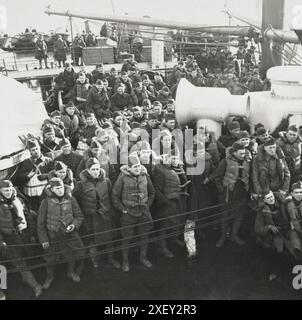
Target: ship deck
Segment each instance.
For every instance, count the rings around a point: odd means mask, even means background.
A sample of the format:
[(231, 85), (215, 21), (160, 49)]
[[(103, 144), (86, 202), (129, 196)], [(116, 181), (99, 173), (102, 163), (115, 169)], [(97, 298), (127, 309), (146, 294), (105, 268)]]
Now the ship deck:
[[(63, 68), (57, 68), (43, 69), (38, 69), (19, 71), (9, 71), (6, 75), (19, 81), (36, 80), (47, 78), (51, 78), (56, 76), (65, 69)], [(110, 72), (111, 67), (115, 67), (119, 72), (121, 69), (123, 63), (117, 64), (104, 64), (104, 72)], [(152, 68), (151, 63), (150, 62), (146, 63), (138, 63), (139, 70), (151, 70)], [(90, 72), (95, 69), (95, 65), (89, 65), (84, 67), (87, 72)], [(171, 62), (166, 62), (164, 69), (172, 68), (175, 63)], [(76, 73), (80, 71), (80, 67), (73, 67)]]

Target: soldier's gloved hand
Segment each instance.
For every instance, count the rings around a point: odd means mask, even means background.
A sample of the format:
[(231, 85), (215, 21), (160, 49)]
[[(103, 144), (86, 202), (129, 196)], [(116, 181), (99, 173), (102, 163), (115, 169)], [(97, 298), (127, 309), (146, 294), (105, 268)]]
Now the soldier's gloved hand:
[(4, 256), (8, 253), (8, 249), (9, 250), (7, 245), (6, 242), (2, 241), (0, 241), (0, 251), (3, 257)]
[(75, 225), (73, 224), (70, 225), (66, 227), (66, 232), (68, 233), (72, 232), (75, 228)]
[(49, 242), (44, 242), (43, 244), (42, 242), (42, 247), (44, 250), (48, 249), (50, 245)]

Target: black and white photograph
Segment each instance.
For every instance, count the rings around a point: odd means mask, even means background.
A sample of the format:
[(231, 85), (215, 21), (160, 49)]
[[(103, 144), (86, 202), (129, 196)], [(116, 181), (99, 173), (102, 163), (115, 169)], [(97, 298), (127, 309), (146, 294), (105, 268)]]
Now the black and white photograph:
[(98, 300), (100, 317), (124, 316), (131, 318), (154, 316), (202, 316), (199, 302), (213, 300), (302, 300), (302, 0), (70, 0), (0, 0), (0, 300), (12, 301), (29, 300)]

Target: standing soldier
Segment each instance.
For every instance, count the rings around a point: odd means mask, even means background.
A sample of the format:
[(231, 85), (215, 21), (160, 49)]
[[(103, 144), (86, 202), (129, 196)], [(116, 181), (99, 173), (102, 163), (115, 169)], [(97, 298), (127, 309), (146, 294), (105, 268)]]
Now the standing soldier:
[(300, 179), (301, 171), (301, 155), (302, 151), (301, 147), (302, 145), (302, 141), (298, 134), (298, 128), (295, 126), (290, 126), (286, 132), (279, 132), (280, 137), (277, 141), (277, 143), (281, 148), (285, 156), (286, 161), (291, 175), (291, 184), (298, 181)]
[(81, 65), (83, 65), (83, 57), (82, 59), (83, 52), (83, 48), (87, 46), (86, 45), (83, 39), (79, 33), (78, 33), (74, 40), (73, 45), (74, 57), (74, 61), (76, 66), (79, 66), (79, 60), (81, 57)]
[(49, 288), (54, 279), (54, 265), (59, 259), (60, 254), (67, 260), (68, 266), (68, 278), (75, 282), (80, 282), (80, 274), (84, 265), (83, 260), (79, 260), (76, 268), (76, 259), (82, 258), (85, 252), (83, 243), (77, 231), (80, 227), (83, 221), (83, 215), (77, 202), (67, 187), (65, 187), (63, 181), (59, 178), (52, 178), (49, 182), (50, 186), (46, 190), (47, 197), (42, 200), (38, 215), (38, 234), (39, 240), (45, 252), (44, 260), (51, 265), (46, 266), (47, 276), (43, 286), (46, 290)]
[(39, 35), (39, 36), (35, 44), (35, 58), (39, 61), (39, 65), (40, 65), (39, 69), (42, 69), (42, 60), (44, 60), (46, 69), (49, 69), (47, 62), (48, 55), (47, 54), (47, 46), (45, 41), (44, 40), (42, 35)]
[(167, 244), (166, 233), (170, 231), (166, 228), (171, 227), (172, 230), (174, 226), (177, 225), (178, 221), (173, 215), (179, 214), (181, 209), (180, 207), (181, 183), (178, 175), (173, 169), (171, 165), (171, 155), (168, 155), (161, 152), (162, 156), (162, 160), (160, 164), (156, 165), (153, 178), (156, 193), (155, 204), (153, 210), (154, 217), (158, 219), (171, 217), (169, 219), (165, 219), (160, 222), (158, 228), (159, 228), (161, 237), (159, 250), (162, 255), (168, 258), (173, 258), (174, 256), (172, 252), (168, 249)]
[[(25, 260), (23, 259), (25, 254), (25, 249), (23, 245), (24, 241), (27, 242), (23, 236), (27, 228), (27, 222), (25, 218), (22, 204), (17, 195), (17, 193), (10, 180), (4, 180), (0, 182), (0, 258), (2, 253), (4, 259), (12, 260), (12, 263), (15, 268), (20, 269), (22, 280), (33, 289), (36, 297), (40, 296), (42, 292), (42, 286), (37, 283), (31, 271), (21, 271), (27, 267)], [(1, 289), (0, 291), (0, 297), (1, 295)], [(0, 263), (1, 265), (1, 258)]]
[(47, 183), (47, 175), (51, 169), (52, 165), (52, 159), (42, 156), (40, 145), (36, 139), (29, 139), (27, 143), (27, 147), (31, 155), (30, 159), (27, 159), (21, 163), (16, 174), (16, 182), (17, 184), (28, 198), (31, 209), (38, 211), (40, 203), (40, 198)]
[(62, 39), (62, 37), (63, 36), (59, 35), (57, 40), (54, 45), (54, 59), (59, 62), (58, 63), (60, 68), (61, 67), (61, 62), (63, 67), (66, 60), (67, 60), (66, 56), (67, 48), (68, 47), (66, 41)]
[(74, 193), (79, 202), (85, 216), (84, 229), (85, 234), (96, 234), (87, 238), (89, 245), (89, 252), (90, 258), (94, 267), (98, 268), (98, 260), (96, 256), (97, 252), (97, 246), (100, 246), (106, 243), (106, 248), (108, 252), (108, 262), (116, 268), (121, 267), (117, 260), (115, 260), (112, 250), (112, 245), (110, 242), (113, 238), (113, 234), (112, 230), (114, 226), (113, 219), (113, 213), (110, 196), (111, 196), (111, 182), (107, 177), (105, 171), (100, 166), (99, 161), (95, 158), (89, 158), (87, 162), (87, 169), (86, 169), (80, 173), (80, 181), (77, 185)]
[(284, 201), (285, 197), (289, 190), (291, 176), (283, 153), (281, 149), (277, 147), (276, 142), (272, 137), (264, 142), (265, 143), (258, 148), (258, 153), (253, 162), (253, 180), (252, 178), (255, 193), (260, 197), (265, 190), (271, 190), (279, 199)]
[(149, 209), (154, 199), (155, 193), (151, 180), (145, 168), (141, 164), (136, 154), (129, 157), (129, 164), (121, 167), (121, 173), (116, 182), (113, 188), (112, 197), (113, 203), (116, 209), (122, 213), (121, 219), (122, 247), (122, 255), (123, 259), (122, 268), (123, 272), (129, 272), (129, 246), (134, 230), (134, 225), (139, 224), (138, 229), (138, 234), (141, 240), (140, 247), (140, 263), (147, 268), (153, 267), (151, 263), (147, 258), (148, 234), (152, 227), (152, 218)]
[(87, 111), (87, 105), (86, 107), (88, 95), (91, 87), (89, 83), (89, 79), (87, 78), (86, 77), (85, 73), (79, 73), (78, 78), (71, 94), (74, 102), (79, 111), (80, 111), (84, 113)]
[[(227, 149), (227, 155), (225, 159), (221, 160), (216, 170), (209, 178), (209, 180), (214, 181), (217, 187), (220, 197), (220, 201), (226, 203), (239, 201), (241, 205), (234, 208), (231, 212), (234, 216), (231, 229), (231, 240), (239, 245), (244, 245), (245, 243), (238, 235), (244, 216), (245, 206), (247, 202), (250, 182), (250, 177), (251, 159), (248, 155), (244, 146), (239, 143), (235, 142), (232, 147)], [(228, 221), (221, 221), (221, 236), (215, 247), (221, 248), (225, 242), (228, 231)], [(222, 218), (224, 220), (228, 219), (228, 214), (224, 214)]]

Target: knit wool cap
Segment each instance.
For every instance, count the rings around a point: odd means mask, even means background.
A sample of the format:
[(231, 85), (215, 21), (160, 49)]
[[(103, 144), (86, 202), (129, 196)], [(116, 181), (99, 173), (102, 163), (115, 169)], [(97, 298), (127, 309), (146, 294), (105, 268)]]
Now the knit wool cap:
[(45, 125), (47, 126), (44, 126), (43, 130), (43, 134), (50, 133), (55, 133), (53, 126), (49, 125)]
[(4, 180), (0, 181), (0, 189), (5, 188), (13, 187), (13, 185), (11, 181), (9, 180)]
[(39, 146), (39, 142), (35, 139), (29, 139), (27, 142), (27, 149), (29, 149), (34, 148)]
[(297, 181), (295, 184), (294, 182), (291, 188), (292, 191), (300, 189), (301, 191), (302, 187), (302, 181)]
[(238, 137), (238, 140), (245, 138), (249, 138), (250, 137), (248, 132), (246, 131), (240, 131), (237, 137)]
[(86, 113), (86, 120), (88, 118), (95, 117), (95, 114), (91, 112), (87, 112), (89, 113)]
[(236, 142), (232, 145), (231, 149), (232, 153), (239, 151), (237, 150), (242, 150), (246, 148), (242, 146), (242, 144)]
[(54, 170), (56, 171), (65, 170), (67, 167), (64, 163), (60, 161), (56, 161), (54, 165)]
[(273, 138), (269, 138), (268, 140), (264, 142), (264, 146), (267, 147), (268, 146), (275, 145), (276, 144), (276, 140)]
[(268, 130), (263, 127), (259, 127), (261, 128), (258, 128), (256, 132), (257, 136), (260, 136), (264, 134), (268, 133)]
[(112, 116), (113, 120), (114, 119), (119, 116), (123, 116), (121, 112), (117, 111), (115, 111)]
[(290, 125), (292, 126), (289, 126), (288, 131), (292, 131), (297, 133), (298, 132), (298, 128), (294, 125)]
[(73, 108), (75, 108), (75, 106), (73, 102), (74, 101), (69, 101), (68, 103), (64, 105), (64, 109), (72, 107)]
[(162, 108), (162, 103), (159, 101), (154, 101), (153, 105), (154, 107), (157, 106), (161, 106)]
[(86, 167), (89, 169), (90, 168), (94, 165), (99, 164), (99, 162), (96, 158), (92, 157), (93, 158), (89, 158), (86, 163)]
[(165, 116), (165, 121), (168, 122), (170, 120), (175, 120), (175, 115), (171, 113), (167, 113)]
[(128, 166), (131, 167), (134, 165), (141, 164), (138, 156), (136, 152), (133, 152), (133, 153), (129, 155), (128, 162)]
[(148, 114), (148, 120), (151, 120), (156, 119), (157, 121), (157, 119), (156, 115), (152, 112)]
[(228, 123), (227, 127), (229, 131), (235, 130), (236, 129), (240, 129), (240, 125), (238, 121), (232, 121)]
[(61, 112), (57, 110), (56, 110), (54, 111), (50, 114), (51, 119), (52, 118), (57, 117), (57, 116), (61, 116)]
[(59, 187), (64, 186), (64, 184), (62, 180), (62, 179), (55, 177), (51, 179), (50, 178), (49, 183), (51, 188), (55, 187)]
[(62, 148), (63, 146), (70, 145), (70, 141), (67, 139), (66, 138), (62, 139), (59, 143), (59, 147)]
[(175, 104), (175, 100), (171, 98), (170, 100), (169, 98), (167, 104)]

